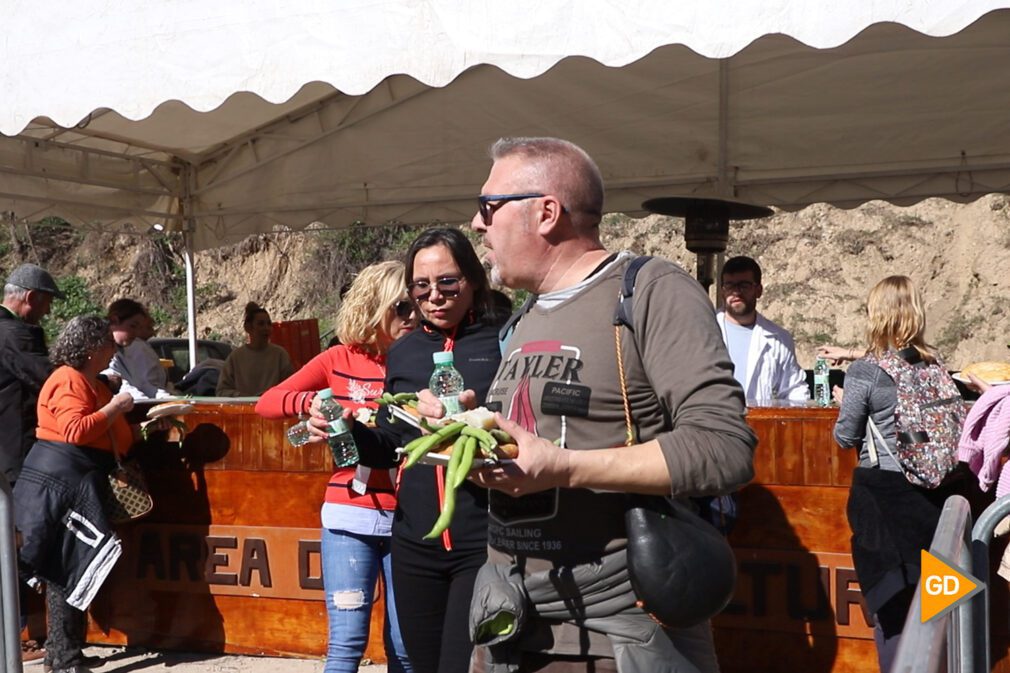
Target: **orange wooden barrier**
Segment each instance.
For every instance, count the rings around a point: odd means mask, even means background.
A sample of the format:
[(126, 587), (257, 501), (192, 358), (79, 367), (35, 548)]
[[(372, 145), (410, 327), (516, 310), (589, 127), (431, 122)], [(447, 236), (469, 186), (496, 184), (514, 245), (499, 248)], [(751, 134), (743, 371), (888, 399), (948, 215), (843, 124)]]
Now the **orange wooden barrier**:
[(320, 352), (318, 320), (314, 319), (274, 322), (271, 342), (281, 346), (287, 351), (291, 359), (293, 366), (296, 371)]
[[(91, 609), (91, 641), (209, 651), (323, 656), (327, 635), (318, 548), (319, 508), (331, 467), (327, 448), (318, 445), (294, 450), (283, 438), (287, 422), (265, 420), (255, 415), (251, 405), (201, 405), (185, 418), (190, 431), (183, 445), (149, 443), (138, 447), (157, 505), (151, 517), (122, 529), (125, 553)], [(832, 439), (835, 409), (769, 407), (749, 409), (748, 420), (759, 436), (755, 482), (741, 491), (741, 517), (730, 538), (739, 560), (739, 583), (732, 605), (713, 622), (717, 649), (723, 672), (843, 673), (876, 670), (872, 635), (851, 561), (845, 507), (856, 454), (839, 449)], [(1006, 585), (997, 578), (992, 594), (995, 671), (1009, 673)], [(376, 607), (366, 657), (383, 662), (381, 606)]]

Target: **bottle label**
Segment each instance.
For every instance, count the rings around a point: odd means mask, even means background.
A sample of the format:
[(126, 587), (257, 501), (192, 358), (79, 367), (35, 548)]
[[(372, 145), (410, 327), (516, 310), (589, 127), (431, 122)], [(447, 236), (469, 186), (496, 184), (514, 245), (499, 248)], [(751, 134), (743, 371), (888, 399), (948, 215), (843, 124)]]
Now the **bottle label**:
[(445, 410), (445, 415), (450, 416), (456, 414), (461, 413), (462, 409), (460, 404), (458, 395), (449, 395), (445, 396), (440, 396), (439, 400), (442, 404)]
[(342, 417), (340, 417), (333, 420), (329, 421), (329, 426), (330, 428), (329, 433), (331, 437), (348, 433), (349, 431), (347, 424)]
[(814, 379), (814, 400), (821, 406), (828, 406), (831, 402), (831, 393), (829, 383), (829, 374), (815, 374)]

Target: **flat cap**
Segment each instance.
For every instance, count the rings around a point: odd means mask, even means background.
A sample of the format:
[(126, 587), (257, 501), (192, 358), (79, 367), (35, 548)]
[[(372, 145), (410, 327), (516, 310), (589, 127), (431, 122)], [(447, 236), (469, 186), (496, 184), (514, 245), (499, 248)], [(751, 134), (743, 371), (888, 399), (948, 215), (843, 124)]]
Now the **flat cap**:
[(7, 284), (14, 285), (25, 289), (45, 292), (63, 300), (64, 296), (59, 289), (53, 277), (43, 268), (35, 264), (25, 263), (14, 269), (7, 280)]

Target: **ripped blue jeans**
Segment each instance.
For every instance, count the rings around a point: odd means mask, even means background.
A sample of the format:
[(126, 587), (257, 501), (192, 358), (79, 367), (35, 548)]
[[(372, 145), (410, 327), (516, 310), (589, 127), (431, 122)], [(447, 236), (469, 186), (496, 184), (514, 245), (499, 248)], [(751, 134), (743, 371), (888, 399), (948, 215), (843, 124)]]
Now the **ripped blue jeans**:
[(323, 528), (321, 534), (321, 560), (329, 626), (329, 639), (324, 673), (353, 673), (357, 671), (368, 641), (370, 620), (376, 581), (381, 569), (386, 591), (385, 602), (386, 612), (384, 639), (388, 673), (410, 673), (411, 669), (397, 621), (391, 574), (390, 537), (358, 534)]

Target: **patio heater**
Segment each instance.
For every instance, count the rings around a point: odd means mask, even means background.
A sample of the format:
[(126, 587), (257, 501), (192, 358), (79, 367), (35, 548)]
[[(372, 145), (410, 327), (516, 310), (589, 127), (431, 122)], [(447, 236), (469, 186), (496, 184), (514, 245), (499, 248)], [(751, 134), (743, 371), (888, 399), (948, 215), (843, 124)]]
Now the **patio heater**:
[(711, 198), (687, 197), (659, 197), (642, 202), (642, 208), (652, 213), (680, 217), (685, 219), (685, 240), (686, 248), (697, 255), (696, 279), (708, 290), (717, 277), (716, 255), (723, 253), (727, 247), (730, 220), (744, 220), (755, 219), (772, 215), (774, 211), (769, 208), (735, 201)]

